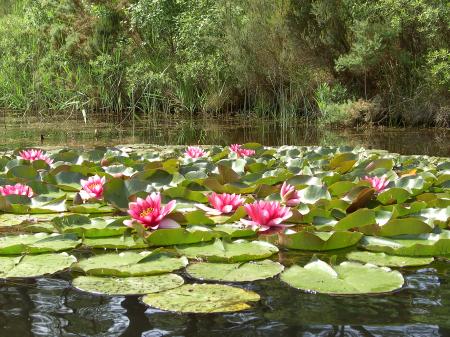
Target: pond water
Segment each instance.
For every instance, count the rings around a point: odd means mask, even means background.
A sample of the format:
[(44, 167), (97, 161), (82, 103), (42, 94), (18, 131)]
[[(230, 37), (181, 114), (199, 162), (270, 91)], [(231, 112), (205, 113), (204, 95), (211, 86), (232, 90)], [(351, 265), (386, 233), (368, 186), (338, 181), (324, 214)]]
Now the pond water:
[[(439, 260), (425, 267), (402, 269), (406, 284), (402, 289), (394, 294), (371, 296), (334, 296), (306, 293), (289, 287), (277, 278), (241, 285), (261, 295), (262, 300), (248, 311), (226, 314), (174, 314), (150, 308), (141, 303), (138, 296), (102, 296), (79, 291), (70, 286), (71, 275), (65, 272), (53, 277), (0, 282), (0, 336), (16, 337), (37, 336), (148, 336), (365, 336), (450, 336), (450, 263)], [(110, 145), (125, 143), (189, 144), (223, 144), (252, 141), (270, 145), (292, 144), (299, 145), (360, 145), (407, 154), (450, 155), (450, 133), (444, 130), (327, 130), (291, 121), (282, 123), (257, 120), (235, 120), (213, 119), (143, 121), (130, 124), (87, 122), (77, 119), (69, 121), (62, 119), (47, 124), (37, 120), (3, 120), (1, 147), (7, 149), (22, 146), (36, 146), (40, 144), (40, 134), (44, 137), (43, 146), (81, 146)], [(281, 251), (278, 257), (287, 266), (293, 263), (303, 264), (311, 259), (312, 254)], [(319, 255), (324, 260), (330, 257)]]
[(328, 129), (318, 125), (290, 119), (277, 121), (246, 117), (224, 118), (203, 118), (199, 117), (190, 119), (173, 117), (168, 118), (156, 117), (152, 119), (125, 121), (116, 117), (100, 122), (100, 117), (88, 117), (86, 124), (80, 116), (32, 117), (19, 116), (0, 113), (0, 132), (1, 138), (0, 149), (9, 149), (17, 147), (40, 146), (42, 134), (44, 146), (91, 146), (140, 143), (166, 145), (209, 144), (224, 145), (235, 143), (257, 142), (268, 146), (299, 145), (362, 146), (368, 148), (385, 149), (391, 152), (406, 154), (419, 154), (439, 156), (450, 156), (450, 129), (391, 129), (381, 128), (351, 129)]

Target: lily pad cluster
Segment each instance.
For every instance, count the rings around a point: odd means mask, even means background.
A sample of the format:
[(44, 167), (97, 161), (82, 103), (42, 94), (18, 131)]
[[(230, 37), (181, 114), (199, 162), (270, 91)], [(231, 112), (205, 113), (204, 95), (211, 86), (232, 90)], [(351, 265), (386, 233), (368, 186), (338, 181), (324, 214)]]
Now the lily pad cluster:
[[(70, 149), (41, 150), (21, 149), (9, 152), (0, 157), (0, 248), (1, 278), (34, 277), (69, 271), (75, 288), (92, 293), (111, 295), (142, 295), (143, 303), (159, 309), (182, 312), (226, 312), (244, 310), (260, 299), (257, 293), (242, 289), (240, 283), (274, 278), (302, 291), (342, 295), (392, 292), (402, 288), (404, 280), (400, 269), (431, 264), (434, 258), (450, 254), (450, 159), (422, 156), (405, 156), (385, 151), (346, 147), (302, 147), (286, 146), (275, 148), (250, 143), (225, 147), (188, 147), (126, 146), (86, 150)], [(291, 250), (333, 255), (347, 250), (341, 262), (314, 259), (305, 265), (288, 265), (277, 253)]]

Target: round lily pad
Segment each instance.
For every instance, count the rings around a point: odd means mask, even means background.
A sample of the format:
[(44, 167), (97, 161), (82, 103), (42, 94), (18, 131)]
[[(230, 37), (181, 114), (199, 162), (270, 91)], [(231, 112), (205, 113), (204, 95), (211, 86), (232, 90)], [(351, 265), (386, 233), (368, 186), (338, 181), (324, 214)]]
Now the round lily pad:
[(384, 253), (378, 253), (358, 251), (354, 251), (349, 253), (346, 255), (349, 260), (358, 261), (358, 262), (375, 264), (379, 266), (396, 267), (417, 266), (428, 265), (434, 261), (434, 257), (412, 257), (398, 256), (388, 255)]
[(382, 252), (394, 255), (411, 256), (434, 256), (450, 254), (450, 230), (442, 230), (442, 232), (438, 234), (432, 233), (404, 236), (396, 238), (386, 238), (371, 236), (364, 236), (361, 242), (363, 248), (371, 251)]
[(164, 246), (182, 244), (189, 244), (201, 242), (210, 241), (221, 235), (207, 227), (203, 226), (188, 226), (185, 228), (177, 228), (159, 229), (152, 232), (146, 239), (149, 246)]
[(147, 248), (147, 245), (142, 238), (136, 238), (132, 236), (127, 235), (123, 236), (105, 237), (87, 238), (83, 239), (83, 245), (87, 246), (91, 248), (116, 249), (138, 249)]
[(35, 277), (58, 272), (70, 267), (73, 263), (77, 261), (75, 257), (66, 253), (61, 253), (57, 254), (51, 254), (29, 255), (14, 257), (0, 257), (0, 278), (8, 278), (17, 277), (15, 278)]
[(189, 265), (186, 269), (187, 273), (192, 277), (201, 280), (206, 280), (230, 282), (246, 282), (270, 278), (282, 272), (285, 267), (279, 263), (268, 260), (264, 260), (262, 261), (252, 261), (244, 263), (197, 263)]
[(231, 243), (217, 239), (214, 243), (206, 243), (191, 245), (177, 246), (176, 248), (179, 253), (193, 259), (202, 259), (207, 260), (210, 262), (240, 262), (266, 258), (278, 252), (278, 248), (270, 243), (261, 241), (252, 241), (238, 240)]
[(31, 254), (49, 252), (57, 252), (72, 249), (78, 246), (81, 242), (75, 235), (71, 234), (57, 235), (59, 234), (38, 233), (34, 234), (26, 234), (5, 236), (0, 238), (0, 254), (6, 255), (10, 255), (26, 253)]
[(170, 254), (161, 253), (157, 251), (151, 252), (145, 251), (140, 253), (131, 251), (130, 252), (112, 253), (97, 255), (81, 261), (75, 266), (90, 275), (120, 276), (121, 277), (154, 275), (166, 273), (185, 267), (188, 263), (186, 257), (176, 257)]
[(279, 243), (283, 246), (290, 249), (296, 249), (316, 251), (322, 251), (339, 249), (355, 245), (362, 238), (362, 233), (346, 231), (324, 232), (314, 232), (304, 231), (296, 232), (288, 229), (285, 233), (279, 235)]
[(143, 294), (154, 293), (171, 289), (181, 286), (185, 282), (181, 276), (174, 274), (161, 274), (161, 275), (137, 277), (128, 277), (122, 278), (110, 277), (82, 276), (78, 277), (73, 280), (73, 286), (83, 291), (100, 294), (115, 295), (120, 295)]
[(229, 312), (234, 312), (248, 309), (250, 306), (247, 302), (254, 302), (259, 301), (260, 296), (254, 292), (226, 285), (210, 284), (188, 284), (177, 288), (154, 294), (149, 294), (143, 297), (143, 302), (148, 305), (162, 310), (185, 313), (206, 313)]
[(386, 267), (379, 267), (369, 264), (362, 264), (354, 262), (344, 262), (337, 266), (331, 266), (321, 260), (317, 260), (308, 264), (303, 267), (295, 265), (291, 267), (281, 274), (281, 279), (292, 287), (312, 292), (343, 295), (356, 294), (382, 293), (391, 292), (402, 287), (404, 280), (402, 275), (397, 271), (393, 271)]

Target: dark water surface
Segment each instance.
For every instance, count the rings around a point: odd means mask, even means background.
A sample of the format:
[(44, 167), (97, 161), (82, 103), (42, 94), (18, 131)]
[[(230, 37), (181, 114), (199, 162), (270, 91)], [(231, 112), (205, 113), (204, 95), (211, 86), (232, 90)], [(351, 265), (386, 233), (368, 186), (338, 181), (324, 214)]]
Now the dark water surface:
[(166, 145), (207, 144), (227, 145), (233, 143), (258, 142), (265, 145), (329, 145), (336, 146), (345, 145), (384, 149), (393, 152), (405, 154), (422, 154), (440, 156), (450, 156), (450, 129), (382, 129), (378, 128), (354, 129), (329, 129), (313, 124), (307, 124), (293, 119), (277, 121), (254, 118), (207, 118), (183, 119), (174, 117), (127, 121), (117, 118), (104, 122), (99, 122), (97, 118), (88, 117), (86, 122), (78, 115), (47, 117), (40, 119), (36, 117), (7, 117), (0, 112), (0, 149), (8, 149), (29, 146), (39, 146), (43, 135), (43, 145), (55, 146), (84, 146), (128, 144), (139, 143)]
[[(70, 286), (71, 273), (64, 273), (48, 278), (0, 282), (0, 337), (55, 336), (127, 336), (212, 336), (230, 337), (235, 336), (390, 336), (450, 336), (450, 264), (446, 261), (436, 261), (429, 266), (417, 268), (404, 268), (405, 286), (394, 294), (374, 296), (333, 296), (303, 293), (282, 283), (278, 278), (241, 285), (260, 294), (263, 299), (250, 310), (238, 313), (201, 315), (197, 314), (174, 314), (146, 307), (136, 296), (101, 296), (78, 291)], [(450, 133), (445, 130), (324, 130), (316, 126), (300, 124), (293, 121), (280, 123), (249, 119), (237, 121), (214, 119), (145, 121), (132, 125), (90, 122), (86, 124), (79, 118), (68, 122), (62, 119), (46, 124), (36, 120), (4, 120), (1, 131), (3, 149), (40, 145), (40, 135), (44, 135), (44, 145), (78, 146), (111, 145), (122, 143), (191, 144), (227, 144), (237, 142), (255, 141), (268, 145), (296, 144), (327, 145), (360, 145), (407, 154), (450, 155)], [(285, 264), (306, 263), (312, 255), (281, 251), (278, 258)]]

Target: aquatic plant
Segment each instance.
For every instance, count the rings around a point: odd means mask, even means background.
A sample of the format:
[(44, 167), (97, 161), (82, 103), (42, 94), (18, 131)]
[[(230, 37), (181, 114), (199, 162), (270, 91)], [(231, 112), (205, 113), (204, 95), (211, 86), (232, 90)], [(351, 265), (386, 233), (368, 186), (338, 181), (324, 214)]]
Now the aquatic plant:
[(85, 201), (91, 199), (101, 199), (103, 196), (103, 190), (104, 192), (103, 186), (105, 183), (106, 179), (107, 178), (96, 175), (90, 177), (86, 180), (82, 179), (80, 181), (82, 188), (79, 193), (81, 198)]
[(379, 177), (372, 177), (366, 176), (365, 175), (364, 180), (369, 182), (374, 189), (379, 193), (386, 189), (386, 188), (389, 183), (385, 176)]
[[(215, 285), (210, 289), (214, 294), (203, 294), (203, 287), (183, 287), (183, 276), (187, 273), (198, 281), (243, 282), (270, 278), (280, 274), (280, 279), (289, 286), (307, 291), (345, 295), (388, 292), (401, 289), (405, 279), (395, 267), (428, 265), (438, 256), (450, 255), (449, 205), (450, 179), (448, 158), (404, 156), (371, 149), (344, 147), (266, 147), (253, 143), (241, 145), (239, 149), (254, 149), (253, 157), (230, 155), (228, 148), (213, 146), (208, 160), (186, 160), (180, 156), (181, 147), (148, 148), (131, 146), (86, 150), (64, 149), (52, 151), (53, 167), (41, 162), (25, 162), (15, 157), (12, 151), (0, 157), (1, 169), (0, 208), (0, 261), (4, 267), (0, 272), (0, 278), (31, 277), (59, 272), (67, 268), (87, 274), (74, 279), (73, 284), (81, 290), (109, 294), (144, 294), (157, 292), (157, 296), (146, 297), (145, 303), (167, 310), (203, 312), (203, 307), (190, 308), (189, 301), (203, 304), (202, 295), (208, 296), (212, 310), (238, 311), (249, 307), (248, 301), (238, 301), (226, 292), (236, 289)], [(282, 255), (275, 261), (280, 248), (306, 252), (320, 252), (327, 262), (314, 259), (305, 265), (286, 264)], [(65, 252), (81, 247), (85, 250), (104, 249), (110, 251), (79, 260)], [(338, 264), (326, 253), (344, 248), (349, 260)], [(222, 299), (227, 301), (226, 309), (219, 306)], [(46, 264), (44, 269), (33, 264)], [(149, 282), (162, 282), (153, 286)]]
[(295, 187), (284, 182), (280, 190), (280, 196), (284, 204), (285, 204), (290, 207), (294, 207), (301, 203), (300, 196), (299, 190), (298, 192), (295, 188)]
[(269, 233), (275, 231), (279, 231), (288, 226), (282, 223), (292, 216), (290, 208), (280, 205), (280, 203), (275, 201), (270, 202), (270, 201), (259, 200), (251, 204), (244, 205), (245, 208), (251, 220), (241, 219), (241, 222), (255, 230), (256, 230), (260, 233)]
[(188, 146), (188, 147), (184, 153), (185, 157), (192, 158), (192, 159), (199, 158), (206, 156), (207, 154), (204, 150), (199, 147), (195, 146)]
[(229, 146), (230, 151), (234, 153), (236, 153), (237, 157), (246, 157), (255, 155), (255, 150), (242, 148), (242, 145), (238, 144), (233, 144)]
[(242, 195), (230, 194), (226, 193), (218, 194), (214, 192), (208, 196), (208, 200), (210, 204), (213, 208), (206, 206), (202, 204), (196, 204), (197, 207), (207, 212), (208, 215), (215, 215), (228, 214), (234, 211), (245, 202), (245, 199), (240, 196)]
[(53, 161), (46, 153), (39, 149), (29, 149), (21, 151), (19, 153), (21, 159), (27, 160), (32, 162), (36, 160), (41, 160), (45, 161), (49, 165), (53, 163)]
[(14, 185), (10, 185), (0, 186), (0, 193), (2, 196), (13, 195), (22, 195), (30, 197), (30, 198), (34, 196), (34, 193), (31, 187), (18, 183)]
[(166, 216), (174, 210), (176, 206), (176, 201), (174, 200), (170, 201), (166, 206), (161, 206), (161, 198), (160, 193), (152, 193), (144, 199), (138, 197), (136, 201), (129, 203), (129, 208), (128, 212), (131, 216), (133, 220), (125, 220), (124, 224), (132, 228), (134, 222), (136, 221), (141, 224), (147, 229), (155, 230), (159, 228), (176, 228), (180, 226), (173, 220), (165, 218)]

